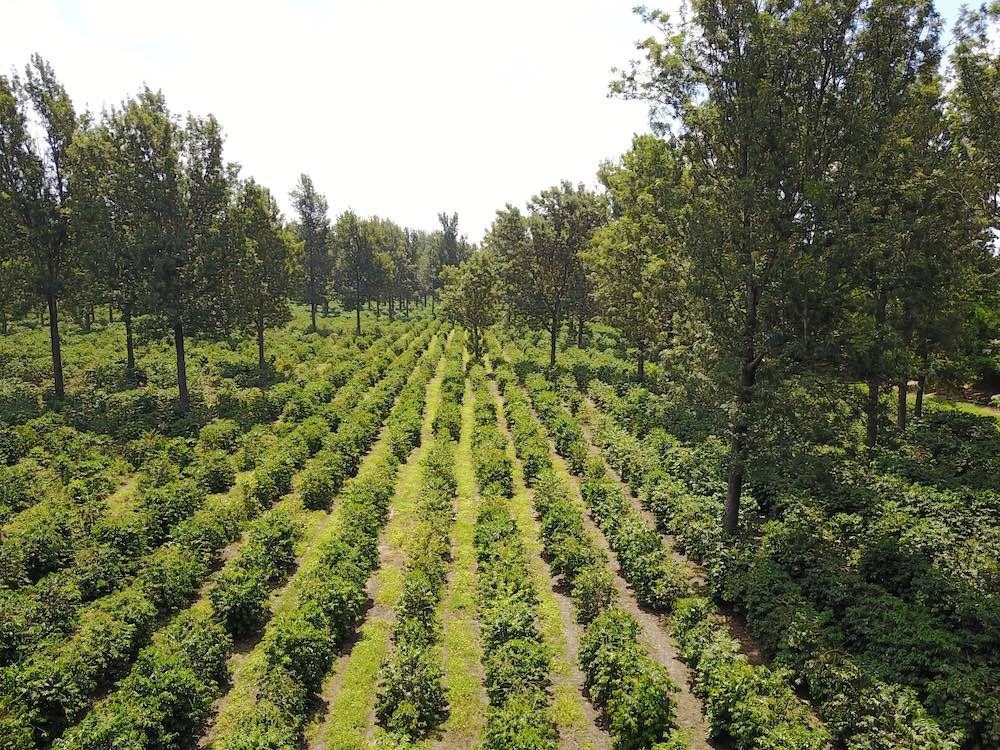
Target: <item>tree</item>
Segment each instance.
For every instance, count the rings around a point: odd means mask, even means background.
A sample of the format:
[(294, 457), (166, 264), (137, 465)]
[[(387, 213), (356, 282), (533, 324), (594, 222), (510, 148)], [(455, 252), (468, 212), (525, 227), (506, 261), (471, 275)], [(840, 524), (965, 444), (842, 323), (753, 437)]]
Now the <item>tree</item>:
[(579, 254), (588, 245), (592, 233), (606, 219), (606, 207), (602, 198), (581, 185), (575, 187), (567, 181), (541, 192), (529, 201), (527, 218), (511, 205), (498, 213), (484, 244), (496, 255), (510, 304), (517, 315), (533, 323), (546, 327), (550, 333), (550, 367), (554, 367), (558, 332), (567, 310), (574, 280), (583, 272)]
[(483, 353), (481, 344), (483, 332), (496, 322), (499, 299), (499, 282), (494, 260), (488, 251), (480, 251), (473, 254), (458, 266), (448, 266), (442, 272), (442, 308), (446, 318), (465, 327), (471, 334), (474, 354), (478, 358)]
[(952, 79), (949, 114), (952, 120), (952, 130), (955, 134), (955, 147), (959, 158), (969, 166), (969, 171), (976, 180), (977, 205), (995, 230), (1000, 228), (1000, 51), (991, 37), (990, 26), (1000, 20), (1000, 3), (995, 2), (990, 6), (974, 10), (962, 9), (955, 30), (955, 43), (951, 57)]
[(134, 319), (148, 299), (152, 260), (162, 246), (169, 243), (179, 215), (179, 164), (177, 127), (171, 117), (162, 93), (145, 88), (137, 96), (126, 101), (120, 109), (113, 109), (105, 113), (99, 126), (83, 130), (74, 145), (76, 188), (74, 196), (74, 229), (83, 253), (110, 302), (120, 310), (125, 329), (127, 373), (135, 372)]
[(151, 114), (157, 120), (153, 128), (161, 134), (155, 162), (163, 171), (154, 178), (160, 182), (152, 208), (153, 230), (160, 239), (151, 249), (149, 310), (157, 327), (173, 334), (176, 358), (179, 401), (184, 409), (190, 405), (186, 367), (185, 336), (221, 330), (231, 324), (232, 306), (219, 292), (227, 287), (222, 281), (231, 276), (233, 259), (228, 257), (222, 231), (237, 167), (224, 163), (222, 130), (214, 117), (200, 118), (189, 116), (183, 131), (165, 109)]
[[(79, 121), (67, 92), (57, 79), (51, 66), (38, 55), (33, 55), (23, 78), (0, 76), (0, 216), (11, 223), (10, 232), (14, 237), (13, 245), (26, 255), (27, 263), (12, 261), (6, 267), (30, 266), (32, 287), (45, 299), (48, 311), (51, 355), (55, 395), (61, 399), (65, 394), (59, 326), (59, 301), (64, 292), (65, 281), (74, 263), (70, 238), (69, 211), (71, 185), (70, 146), (79, 126)], [(44, 142), (40, 145), (33, 136), (29, 110), (36, 120)]]
[(235, 279), (232, 287), (238, 304), (238, 319), (242, 326), (255, 331), (258, 350), (258, 365), (262, 387), (266, 383), (265, 328), (283, 325), (292, 319), (288, 299), (295, 279), (294, 275), (300, 262), (301, 244), (285, 226), (276, 202), (268, 190), (249, 179), (240, 185), (226, 221), (226, 238), (231, 247), (230, 254), (235, 260)]
[(681, 279), (683, 269), (678, 252), (680, 213), (683, 197), (679, 194), (684, 164), (674, 145), (652, 135), (634, 137), (632, 149), (623, 156), (620, 164), (603, 166), (600, 175), (610, 197), (612, 221), (595, 231), (590, 246), (582, 255), (600, 318), (619, 330), (625, 340), (637, 350), (637, 378), (644, 381), (646, 359), (657, 343), (664, 341), (682, 296)]
[(303, 259), (304, 263), (305, 301), (310, 305), (311, 317), (311, 330), (316, 331), (316, 314), (317, 306), (326, 300), (331, 265), (328, 245), (329, 223), (327, 215), (328, 205), (324, 196), (317, 192), (309, 175), (301, 174), (296, 187), (291, 194), (294, 207), (298, 215), (297, 225), (299, 237), (304, 245)]
[(778, 5), (728, 0), (694, 0), (690, 15), (674, 25), (664, 13), (641, 13), (660, 31), (638, 45), (646, 60), (635, 62), (612, 86), (613, 93), (650, 101), (653, 126), (660, 132), (677, 130), (690, 173), (689, 211), (683, 246), (694, 299), (734, 377), (724, 529), (735, 532), (752, 434), (758, 425), (751, 410), (761, 365), (768, 360), (777, 371), (786, 362), (800, 366), (816, 355), (814, 348), (824, 341), (825, 314), (832, 296), (826, 285), (833, 247), (816, 222), (816, 210), (829, 200), (826, 181), (843, 155), (841, 92), (849, 65), (851, 40), (858, 23), (858, 5), (851, 1), (820, 3), (798, 0)]
[(335, 275), (336, 285), (340, 294), (355, 310), (356, 322), (355, 335), (361, 335), (361, 310), (366, 301), (371, 299), (375, 278), (375, 267), (376, 259), (372, 243), (373, 222), (361, 220), (353, 211), (348, 210), (338, 217), (331, 234), (331, 243), (335, 260)]

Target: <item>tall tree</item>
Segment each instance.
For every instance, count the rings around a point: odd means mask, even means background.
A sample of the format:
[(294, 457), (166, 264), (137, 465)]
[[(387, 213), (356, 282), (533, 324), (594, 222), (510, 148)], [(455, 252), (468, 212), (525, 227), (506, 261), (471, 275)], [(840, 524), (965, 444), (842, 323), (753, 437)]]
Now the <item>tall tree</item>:
[(484, 331), (496, 322), (499, 297), (499, 281), (494, 261), (487, 250), (474, 253), (458, 266), (448, 266), (442, 272), (442, 309), (446, 318), (463, 326), (471, 333), (474, 354), (478, 358), (482, 353), (482, 338)]
[[(14, 246), (26, 253), (32, 269), (32, 285), (45, 301), (48, 313), (54, 392), (59, 399), (65, 394), (59, 325), (59, 301), (64, 293), (65, 281), (73, 263), (69, 221), (69, 209), (71, 182), (70, 147), (79, 126), (79, 120), (67, 92), (57, 79), (51, 66), (36, 53), (26, 68), (25, 78), (0, 76), (0, 200), (3, 204), (0, 215), (15, 222), (10, 232), (17, 237)], [(32, 135), (32, 123), (37, 123), (42, 139), (40, 145)]]
[(922, 220), (936, 180), (933, 171), (936, 151), (943, 148), (938, 71), (940, 60), (937, 18), (928, 0), (875, 0), (866, 7), (855, 43), (854, 63), (846, 80), (845, 98), (851, 113), (848, 132), (849, 144), (837, 175), (845, 224), (841, 229), (855, 279), (845, 308), (849, 311), (850, 357), (855, 375), (866, 381), (866, 445), (870, 451), (878, 444), (882, 414), (879, 393), (888, 384), (899, 383), (901, 404), (897, 418), (905, 427), (906, 378), (913, 370), (908, 360), (914, 337), (916, 296), (927, 293), (926, 284), (940, 236), (927, 237), (930, 222)]
[(336, 285), (341, 295), (355, 311), (356, 322), (355, 335), (361, 335), (361, 310), (365, 303), (371, 298), (374, 284), (376, 259), (372, 240), (373, 222), (362, 220), (352, 211), (348, 210), (339, 216), (331, 233), (331, 244), (334, 252)]
[(157, 232), (162, 231), (161, 240), (152, 248), (149, 311), (162, 329), (173, 334), (176, 359), (179, 401), (184, 409), (190, 405), (186, 365), (185, 340), (188, 335), (219, 330), (229, 323), (230, 307), (225, 304), (217, 304), (222, 280), (231, 274), (232, 259), (227, 256), (222, 232), (237, 167), (223, 162), (223, 138), (221, 128), (214, 117), (200, 118), (189, 116), (183, 129), (166, 111), (156, 113), (156, 128), (164, 134), (158, 161), (164, 169), (155, 212)]
[(238, 319), (241, 325), (255, 331), (258, 349), (258, 365), (262, 387), (266, 383), (265, 328), (282, 325), (292, 319), (288, 299), (292, 289), (297, 264), (301, 262), (300, 254), (301, 244), (285, 226), (276, 202), (268, 190), (249, 179), (240, 185), (227, 218), (225, 235), (230, 245), (230, 256), (236, 259), (233, 289), (238, 307)]
[(126, 101), (120, 109), (113, 109), (105, 113), (99, 126), (82, 131), (74, 146), (74, 160), (77, 184), (74, 200), (74, 226), (84, 255), (99, 277), (110, 302), (120, 310), (125, 330), (127, 372), (135, 372), (134, 319), (148, 299), (152, 262), (160, 248), (173, 241), (171, 236), (179, 220), (180, 180), (177, 127), (170, 115), (163, 94), (144, 88), (137, 96)]
[(588, 190), (582, 185), (574, 186), (567, 182), (543, 191), (529, 200), (527, 217), (509, 205), (499, 212), (486, 238), (486, 247), (495, 252), (510, 302), (518, 316), (548, 329), (550, 334), (550, 368), (555, 366), (558, 333), (567, 311), (574, 282), (583, 271), (579, 253), (587, 247), (593, 232), (606, 219), (606, 208), (603, 198)]
[(326, 300), (331, 267), (328, 237), (329, 232), (328, 205), (325, 197), (316, 190), (312, 180), (307, 174), (301, 174), (296, 187), (291, 194), (294, 207), (298, 215), (297, 225), (299, 236), (304, 245), (304, 299), (310, 305), (311, 319), (311, 330), (316, 331), (316, 316), (317, 306)]
[(673, 316), (683, 295), (681, 280), (683, 269), (678, 249), (680, 216), (683, 198), (681, 188), (683, 161), (675, 146), (655, 136), (646, 135), (634, 137), (632, 149), (623, 156), (620, 164), (605, 164), (600, 171), (601, 180), (608, 190), (611, 205), (612, 221), (596, 230), (589, 248), (582, 255), (600, 318), (619, 329), (624, 339), (637, 351), (637, 378), (644, 381), (646, 359), (657, 343), (666, 343)]
[(690, 14), (674, 25), (664, 13), (642, 13), (659, 31), (638, 45), (644, 56), (612, 84), (613, 93), (651, 101), (651, 121), (660, 132), (676, 129), (684, 148), (692, 187), (684, 248), (692, 288), (703, 316), (734, 375), (734, 403), (731, 411), (727, 493), (723, 523), (727, 533), (736, 530), (749, 449), (756, 422), (751, 409), (761, 367), (766, 360), (777, 369), (785, 361), (807, 360), (811, 348), (823, 339), (819, 313), (828, 294), (822, 289), (826, 237), (815, 230), (815, 208), (826, 200), (825, 179), (842, 155), (841, 94), (850, 56), (848, 50), (857, 22), (857, 3), (851, 0), (816, 3), (806, 0), (776, 3), (741, 0), (693, 0)]

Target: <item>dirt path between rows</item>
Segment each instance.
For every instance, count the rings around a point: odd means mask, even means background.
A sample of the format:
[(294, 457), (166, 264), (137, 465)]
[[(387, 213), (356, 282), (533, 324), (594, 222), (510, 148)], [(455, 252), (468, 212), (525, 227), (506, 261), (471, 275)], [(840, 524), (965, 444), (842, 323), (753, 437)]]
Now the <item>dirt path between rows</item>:
[[(579, 651), (584, 629), (576, 620), (573, 604), (563, 582), (554, 575), (542, 551), (539, 520), (532, 501), (530, 510), (531, 518), (530, 539), (525, 539), (532, 555), (530, 562), (542, 584), (547, 586), (558, 607), (564, 641), (563, 647), (565, 663), (560, 671), (553, 670), (553, 684), (576, 696), (583, 715), (582, 720), (571, 725), (557, 724), (560, 732), (560, 747), (570, 750), (589, 748), (596, 750), (608, 750), (612, 747), (611, 738), (601, 718), (600, 713), (589, 700), (586, 690), (586, 678), (579, 666)], [(499, 394), (495, 381), (490, 380), (490, 390), (498, 404), (498, 425), (508, 444), (508, 450), (515, 464), (515, 477), (514, 496), (521, 494), (530, 498), (532, 491), (525, 486), (522, 464), (513, 449), (513, 439), (505, 414), (503, 397)]]
[[(661, 539), (671, 557), (686, 566), (691, 573), (693, 587), (700, 596), (707, 596), (707, 572), (700, 564), (691, 560), (678, 551), (679, 545), (675, 537), (668, 533), (659, 531), (656, 517), (644, 507), (630, 486), (605, 459), (601, 450), (594, 442), (590, 425), (584, 420), (579, 420), (591, 454), (601, 459), (609, 474), (620, 487), (634, 509), (650, 524), (651, 528), (657, 529)], [(726, 607), (716, 606), (725, 621), (730, 635), (740, 643), (742, 653), (746, 655), (751, 664), (756, 665), (768, 664), (770, 660), (766, 656), (761, 648), (752, 637), (746, 625), (744, 618)], [(594, 414), (600, 414), (599, 409), (589, 396), (584, 395), (584, 401)]]
[[(709, 740), (709, 727), (703, 713), (703, 705), (700, 699), (691, 692), (691, 672), (680, 658), (676, 644), (670, 635), (665, 622), (661, 616), (640, 606), (630, 586), (624, 577), (616, 556), (603, 533), (594, 521), (582, 497), (579, 480), (570, 470), (565, 460), (557, 453), (555, 445), (537, 414), (532, 407), (536, 424), (549, 443), (550, 455), (557, 472), (567, 480), (583, 513), (585, 527), (597, 544), (608, 556), (609, 568), (613, 574), (615, 588), (618, 595), (618, 606), (633, 616), (641, 627), (641, 641), (651, 658), (664, 667), (679, 690), (674, 697), (676, 704), (676, 723), (681, 730), (687, 733), (690, 750), (709, 750), (723, 746)], [(597, 451), (587, 436), (588, 443), (592, 451)]]

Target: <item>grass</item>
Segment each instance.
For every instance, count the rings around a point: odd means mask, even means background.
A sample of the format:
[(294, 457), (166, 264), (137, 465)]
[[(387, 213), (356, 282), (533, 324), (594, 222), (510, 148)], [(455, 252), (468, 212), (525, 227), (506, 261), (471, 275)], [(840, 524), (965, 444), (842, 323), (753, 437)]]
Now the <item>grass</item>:
[[(376, 702), (380, 673), (391, 646), (390, 641), (395, 621), (392, 611), (398, 603), (403, 587), (405, 557), (411, 552), (412, 531), (418, 520), (418, 507), (423, 481), (420, 461), (431, 445), (433, 437), (431, 426), (441, 401), (442, 359), (437, 373), (429, 385), (422, 429), (421, 446), (413, 451), (399, 473), (392, 505), (393, 512), (384, 534), (385, 544), (404, 553), (398, 561), (381, 566), (377, 574), (375, 600), (381, 610), (368, 617), (360, 630), (360, 637), (342, 666), (342, 674), (332, 673), (327, 681), (326, 689), (334, 693), (327, 708), (325, 720), (310, 733), (318, 745), (333, 750), (345, 750), (367, 747), (367, 735)], [(338, 690), (334, 686), (342, 676)]]
[(474, 545), (474, 534), (478, 500), (471, 448), (471, 438), (474, 421), (474, 401), (473, 392), (467, 380), (462, 407), (462, 430), (456, 453), (455, 467), (458, 495), (457, 510), (452, 543), (452, 576), (444, 599), (443, 620), (443, 663), (450, 713), (442, 728), (443, 733), (453, 739), (455, 746), (471, 747), (479, 734), (486, 707), (486, 699), (482, 683), (482, 652), (477, 624), (476, 599), (476, 555)]
[[(296, 568), (287, 584), (274, 594), (271, 608), (272, 616), (295, 608), (298, 604), (297, 584), (304, 579), (304, 573), (318, 564), (327, 543), (336, 538), (342, 519), (342, 510), (338, 503), (330, 512), (313, 511), (303, 537), (302, 550)], [(232, 678), (231, 687), (225, 697), (210, 734), (213, 738), (226, 735), (239, 725), (241, 718), (253, 711), (258, 673), (263, 660), (263, 650), (258, 645), (248, 656), (230, 661), (237, 666)], [(388, 442), (380, 436), (372, 448), (363, 458), (355, 475), (359, 475), (387, 455), (389, 448)]]
[[(509, 507), (523, 539), (530, 566), (534, 586), (539, 595), (538, 612), (538, 624), (543, 640), (548, 647), (552, 657), (551, 675), (553, 686), (553, 697), (550, 714), (562, 737), (586, 730), (588, 722), (583, 704), (584, 699), (572, 683), (573, 659), (567, 652), (567, 644), (564, 636), (565, 626), (559, 604), (551, 588), (551, 578), (542, 561), (543, 546), (539, 538), (533, 511), (533, 504), (530, 493), (524, 481), (523, 468), (508, 436), (507, 443), (507, 453), (512, 458), (514, 491)], [(505, 426), (502, 410), (498, 409), (499, 418)]]

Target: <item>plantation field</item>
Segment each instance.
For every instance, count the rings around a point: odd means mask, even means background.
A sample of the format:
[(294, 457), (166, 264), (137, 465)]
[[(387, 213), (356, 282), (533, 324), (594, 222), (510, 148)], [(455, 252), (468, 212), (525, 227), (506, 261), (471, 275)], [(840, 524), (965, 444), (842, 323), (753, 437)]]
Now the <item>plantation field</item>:
[(43, 331), (23, 329), (4, 339), (0, 441), (0, 742), (4, 748), (569, 748), (987, 748), (1000, 746), (1000, 470), (996, 424), (988, 419), (932, 406), (903, 443), (870, 464), (841, 458), (787, 481), (760, 480), (745, 501), (737, 541), (723, 539), (724, 449), (692, 416), (664, 365), (652, 365), (642, 387), (613, 330), (598, 327), (587, 349), (562, 341), (557, 368), (547, 368), (547, 334), (486, 333), (478, 359), (465, 330), (422, 313), (395, 322), (366, 315), (360, 337), (350, 316), (323, 318), (313, 334), (300, 310), (290, 324), (274, 332), (268, 382), (260, 383), (253, 342), (235, 338), (191, 347), (192, 409), (178, 409), (163, 348), (141, 349), (142, 382), (127, 381), (109, 348), (117, 328), (67, 334), (67, 399), (50, 409)]

